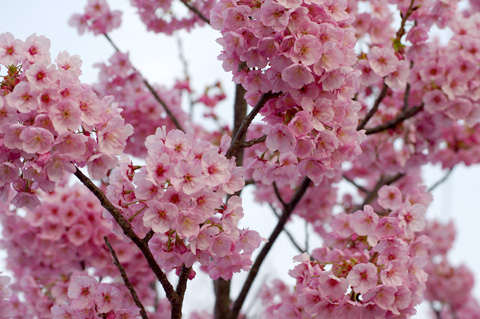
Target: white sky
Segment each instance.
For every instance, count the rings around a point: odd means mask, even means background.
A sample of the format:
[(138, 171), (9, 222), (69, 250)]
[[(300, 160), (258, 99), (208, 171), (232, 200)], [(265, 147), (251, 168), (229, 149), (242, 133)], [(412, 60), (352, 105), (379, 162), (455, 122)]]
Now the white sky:
[[(52, 42), (51, 50), (53, 61), (59, 51), (66, 50), (71, 54), (79, 54), (83, 61), (82, 81), (89, 84), (97, 80), (97, 70), (92, 67), (95, 62), (106, 62), (114, 51), (103, 37), (95, 37), (90, 34), (79, 36), (76, 30), (68, 26), (67, 22), (72, 13), (82, 12), (86, 1), (46, 0), (42, 1), (28, 0), (2, 1), (2, 15), (0, 19), (0, 32), (10, 31), (14, 36), (23, 40), (33, 33), (47, 36)], [(478, 247), (478, 235), (480, 220), (480, 207), (476, 199), (480, 197), (480, 168), (471, 169), (457, 168), (448, 181), (434, 191), (434, 203), (430, 208), (426, 216), (435, 216), (443, 220), (455, 219), (458, 231), (457, 241), (449, 259), (454, 264), (466, 263), (471, 270), (480, 275), (480, 255)], [(126, 0), (109, 1), (115, 4), (114, 9), (120, 9), (124, 11), (122, 27), (110, 34), (121, 50), (129, 51), (132, 62), (149, 81), (172, 87), (175, 78), (182, 77), (183, 71), (178, 55), (175, 38), (145, 32), (145, 28)], [(194, 90), (200, 92), (208, 85), (221, 79), (229, 100), (221, 105), (224, 121), (230, 121), (234, 86), (231, 82), (231, 75), (224, 72), (216, 58), (220, 51), (220, 46), (214, 42), (219, 33), (207, 27), (188, 34), (182, 32), (184, 52), (187, 59)], [(269, 256), (256, 283), (281, 277), (289, 281), (287, 272), (293, 265), (291, 258), (296, 252), (286, 237), (282, 236), (271, 251), (276, 257)], [(212, 295), (213, 291), (210, 281), (204, 277), (189, 283), (186, 300), (186, 307), (190, 309), (201, 309), (210, 310), (210, 306), (202, 296)], [(267, 237), (275, 222), (270, 211), (265, 207), (246, 206), (245, 224), (259, 231), (263, 237)], [(428, 187), (444, 175), (437, 168), (427, 168), (425, 177)], [(298, 221), (293, 225), (287, 225), (295, 234), (299, 234), (299, 242), (303, 243), (303, 223)], [(480, 285), (476, 284), (476, 296), (480, 296)], [(241, 281), (237, 279), (234, 283), (234, 292)], [(244, 203), (249, 202), (248, 193)], [(257, 291), (254, 287), (252, 294)], [(5, 73), (3, 68), (0, 74)], [(236, 292), (231, 295), (236, 296)]]

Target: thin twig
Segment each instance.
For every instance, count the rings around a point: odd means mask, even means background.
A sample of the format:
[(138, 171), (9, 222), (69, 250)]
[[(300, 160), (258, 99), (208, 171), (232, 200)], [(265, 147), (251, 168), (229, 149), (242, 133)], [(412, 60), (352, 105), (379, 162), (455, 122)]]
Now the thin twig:
[(244, 142), (242, 145), (243, 148), (247, 148), (257, 144), (265, 142), (266, 138), (267, 138), (267, 134), (264, 134), (264, 135), (258, 138), (255, 138)]
[(367, 129), (366, 130), (365, 134), (368, 135), (377, 133), (391, 129), (393, 129), (398, 125), (404, 121), (414, 116), (422, 110), (424, 105), (423, 106), (423, 102), (421, 105), (412, 107), (407, 110), (408, 111), (402, 112), (395, 118), (385, 123), (379, 125), (375, 127)]
[(448, 172), (439, 180), (435, 183), (426, 191), (431, 192), (435, 189), (440, 185), (446, 181), (452, 173), (454, 169), (454, 167), (451, 167)]
[(278, 200), (279, 200), (283, 207), (285, 207), (287, 205), (283, 199), (280, 193), (275, 181), (272, 183), (274, 190), (275, 194)]
[(267, 243), (263, 247), (250, 270), (239, 295), (233, 305), (231, 313), (232, 314), (231, 319), (237, 319), (250, 289), (254, 281), (265, 258), (290, 217), (294, 209), (305, 193), (312, 180), (307, 177), (305, 177), (292, 198), (285, 206), (281, 216), (280, 217), (278, 222), (270, 236)]
[(188, 0), (181, 0), (182, 3), (190, 10), (197, 15), (198, 15), (198, 17), (208, 24), (210, 25), (210, 22), (208, 18), (204, 16), (202, 12), (197, 8), (189, 3), (188, 4)]
[[(143, 82), (147, 88), (154, 97), (157, 102), (161, 104), (165, 111), (172, 121), (176, 128), (182, 131), (184, 131), (184, 130), (173, 113), (172, 113), (170, 109), (165, 102), (158, 94), (145, 77), (132, 65), (132, 69), (141, 77)], [(108, 41), (112, 45), (116, 52), (121, 52), (114, 42), (113, 41), (109, 36), (109, 35), (105, 33), (103, 34)]]
[[(300, 246), (296, 241), (292, 234), (284, 227), (283, 231), (287, 236), (290, 240), (293, 245), (300, 253), (302, 253), (306, 252), (306, 250), (300, 247)], [(277, 218), (280, 218), (280, 216), (276, 211), (274, 207), (271, 204), (269, 205), (272, 211)]]
[(226, 158), (232, 158), (237, 149), (243, 147), (243, 141), (246, 135), (248, 128), (255, 117), (269, 100), (273, 98), (278, 97), (281, 93), (274, 93), (270, 92), (262, 94), (261, 98), (259, 100), (252, 110), (243, 121), (241, 126), (232, 141), (229, 149), (226, 154)]
[(347, 181), (357, 188), (358, 189), (364, 193), (368, 193), (369, 192), (366, 188), (362, 186), (357, 184), (354, 180), (350, 179), (349, 177), (344, 174), (342, 177)]
[(140, 314), (143, 319), (149, 319), (149, 318), (144, 307), (139, 298), (135, 290), (135, 289), (129, 280), (128, 276), (124, 268), (119, 261), (117, 257), (116, 253), (111, 245), (107, 236), (103, 236), (104, 240), (113, 258), (114, 262), (114, 263), (118, 269), (121, 275), (125, 285), (129, 291), (131, 295), (134, 302), (140, 310)]
[(388, 86), (385, 82), (384, 78), (382, 89), (379, 95), (375, 101), (373, 107), (369, 111), (365, 117), (357, 127), (357, 131), (362, 130), (366, 125), (370, 119), (374, 116), (378, 109), (381, 103), (386, 96), (388, 91)]
[(381, 176), (380, 178), (372, 190), (368, 192), (362, 204), (359, 205), (353, 208), (351, 212), (355, 212), (355, 211), (363, 209), (364, 206), (373, 202), (378, 195), (378, 192), (381, 187), (385, 185), (389, 185), (397, 181), (405, 175), (404, 173), (397, 173), (396, 175), (388, 177)]

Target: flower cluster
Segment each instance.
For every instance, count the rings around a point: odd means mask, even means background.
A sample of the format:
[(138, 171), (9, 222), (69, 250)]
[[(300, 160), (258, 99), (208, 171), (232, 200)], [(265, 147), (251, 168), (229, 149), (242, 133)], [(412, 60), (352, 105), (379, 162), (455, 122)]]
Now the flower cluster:
[(324, 175), (340, 167), (341, 162), (359, 154), (358, 140), (361, 134), (356, 131), (358, 104), (352, 100), (359, 72), (351, 67), (357, 60), (353, 49), (355, 44), (355, 32), (351, 25), (353, 18), (346, 11), (346, 1), (326, 1), (321, 4), (308, 1), (220, 1), (211, 12), (212, 26), (223, 33), (220, 40), (224, 50), (220, 56), (225, 70), (234, 72), (234, 82), (241, 83), (247, 91), (245, 97), (252, 106), (259, 100), (261, 95), (270, 91), (281, 95), (269, 100), (261, 112), (269, 126), (265, 126), (267, 152), (261, 151), (250, 165), (262, 166), (262, 163), (280, 161), (279, 155), (293, 158), (299, 175), (306, 175), (316, 183), (320, 182)]
[(130, 295), (123, 284), (118, 284), (100, 283), (93, 277), (85, 275), (79, 275), (72, 278), (68, 287), (68, 298), (67, 303), (53, 306), (51, 310), (52, 319), (77, 318), (97, 318), (97, 315), (108, 319), (112, 318), (137, 319), (141, 318), (139, 314), (139, 309), (132, 301)]
[(443, 224), (436, 221), (428, 223), (426, 229), (422, 232), (431, 238), (432, 244), (428, 252), (429, 260), (426, 269), (429, 276), (425, 293), (425, 299), (432, 303), (432, 308), (439, 313), (439, 317), (443, 319), (458, 318), (475, 318), (480, 316), (480, 306), (473, 296), (472, 292), (475, 282), (473, 273), (464, 265), (452, 266), (447, 258), (447, 254), (452, 247), (456, 235), (453, 223)]
[(145, 167), (135, 166), (126, 158), (122, 159), (119, 169), (112, 172), (106, 196), (118, 207), (137, 233), (145, 233), (151, 228), (155, 233), (149, 244), (154, 256), (165, 272), (184, 265), (189, 268), (195, 261), (199, 261), (212, 278), (230, 279), (233, 273), (249, 267), (253, 250), (259, 246), (261, 239), (257, 232), (246, 229), (237, 228), (238, 221), (244, 216), (239, 196), (231, 196), (225, 204), (222, 198), (227, 194), (233, 194), (244, 186), (243, 169), (235, 166), (234, 160), (228, 160), (224, 154), (228, 145), (227, 139), (223, 139), (220, 149), (205, 141), (197, 141), (190, 135), (178, 130), (167, 131), (165, 127), (157, 129), (156, 134), (147, 138), (146, 145), (148, 152)]
[(51, 64), (49, 51), (50, 41), (43, 36), (32, 35), (24, 42), (15, 38), (9, 33), (2, 33), (0, 37), (0, 64), (6, 67), (7, 73), (1, 83), (0, 109), (1, 165), (0, 189), (1, 197), (5, 202), (10, 194), (12, 184), (16, 194), (12, 201), (15, 206), (33, 209), (39, 202), (35, 194), (36, 190), (52, 191), (56, 182), (60, 180), (65, 172), (71, 173), (75, 172), (75, 165), (82, 167), (87, 166), (90, 174), (94, 178), (102, 178), (117, 162), (115, 155), (121, 154), (125, 145), (127, 137), (133, 133), (133, 126), (125, 124), (116, 105), (110, 97), (100, 100), (90, 87), (79, 81), (81, 61), (78, 56), (71, 56), (65, 51), (59, 53), (55, 64)]
[[(93, 86), (94, 90), (100, 95), (112, 95), (116, 101), (121, 101), (119, 106), (122, 110), (122, 115), (129, 124), (136, 128), (134, 133), (128, 138), (124, 152), (137, 157), (144, 157), (148, 154), (144, 143), (147, 136), (155, 134), (155, 127), (166, 126), (168, 130), (175, 128), (174, 124), (160, 103), (147, 88), (141, 75), (135, 71), (130, 62), (128, 54), (116, 53), (109, 60), (109, 64), (101, 63), (95, 64), (100, 69), (99, 78), (99, 82)], [(181, 110), (181, 93), (184, 87), (176, 87), (172, 89), (168, 89), (160, 86), (154, 86), (154, 90), (171, 111), (182, 127), (187, 127), (186, 122), (189, 117)]]
[[(17, 280), (12, 286), (12, 290), (16, 294), (21, 292), (28, 302), (24, 303), (17, 300), (16, 313), (22, 318), (50, 318), (50, 308), (54, 305), (60, 305), (68, 300), (68, 288), (76, 274), (84, 274), (88, 272), (102, 278), (115, 278), (119, 276), (117, 268), (111, 262), (112, 258), (104, 242), (103, 236), (108, 236), (123, 266), (132, 278), (132, 282), (145, 305), (153, 305), (155, 293), (151, 286), (155, 279), (143, 258), (132, 243), (127, 243), (111, 234), (109, 223), (102, 218), (103, 208), (93, 194), (84, 187), (77, 184), (49, 194), (41, 194), (42, 204), (23, 215), (20, 210), (10, 211), (3, 205), (0, 215), (4, 228), (2, 234), (2, 247), (8, 252), (7, 265)], [(127, 290), (121, 292), (129, 296)]]
[(107, 0), (88, 0), (88, 1), (83, 14), (74, 14), (69, 20), (70, 25), (77, 28), (79, 33), (82, 34), (87, 30), (92, 32), (96, 35), (105, 34), (120, 26), (121, 22), (121, 16), (122, 12), (118, 10), (111, 11), (106, 1)]
[(325, 247), (313, 250), (311, 258), (306, 254), (299, 255), (294, 259), (300, 263), (289, 274), (296, 279), (296, 288), (293, 294), (287, 291), (279, 294), (282, 303), (278, 303), (267, 294), (267, 300), (274, 300), (274, 304), (270, 306), (267, 312), (271, 318), (300, 315), (310, 318), (315, 316), (333, 318), (408, 318), (415, 313), (415, 308), (423, 299), (427, 276), (423, 268), (427, 261), (425, 255), (430, 244), (428, 237), (417, 234), (425, 228), (425, 206), (421, 204), (414, 204), (402, 197), (400, 190), (393, 186), (384, 186), (379, 193), (379, 205), (384, 211), (375, 211), (370, 204), (352, 214), (342, 213), (335, 215), (330, 225), (332, 231), (325, 236)]
[[(172, 7), (172, 0), (130, 0), (131, 5), (136, 8), (141, 19), (146, 26), (148, 30), (157, 33), (164, 33), (170, 35), (176, 31), (183, 29), (189, 31), (198, 25), (201, 26), (205, 24), (205, 21), (200, 18), (195, 12), (189, 10), (186, 16), (181, 17)], [(189, 7), (194, 8), (204, 15), (208, 17), (210, 11), (216, 1), (210, 0), (200, 1), (196, 0), (192, 1), (181, 1), (187, 4), (187, 2)]]

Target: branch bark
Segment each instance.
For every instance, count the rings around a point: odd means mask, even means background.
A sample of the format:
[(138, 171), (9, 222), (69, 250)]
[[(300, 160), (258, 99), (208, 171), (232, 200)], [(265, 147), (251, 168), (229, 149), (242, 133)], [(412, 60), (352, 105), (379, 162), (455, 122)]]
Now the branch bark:
[(128, 276), (124, 268), (119, 261), (117, 257), (116, 253), (111, 245), (107, 236), (103, 236), (104, 240), (113, 258), (115, 266), (116, 266), (119, 271), (121, 275), (125, 285), (129, 291), (131, 295), (134, 302), (140, 310), (140, 314), (142, 318), (143, 319), (149, 319), (149, 318), (144, 307), (139, 298), (135, 290), (135, 289), (129, 280)]
[(423, 110), (423, 102), (421, 105), (412, 107), (408, 109), (404, 112), (402, 112), (395, 118), (385, 123), (379, 125), (375, 127), (367, 129), (366, 130), (365, 134), (368, 135), (377, 133), (391, 129), (393, 129), (398, 125), (404, 121), (414, 116), (418, 113)]
[(101, 204), (112, 216), (123, 231), (126, 236), (131, 239), (140, 250), (146, 259), (149, 266), (160, 282), (172, 307), (171, 319), (180, 319), (182, 315), (181, 309), (183, 301), (183, 296), (178, 295), (169, 281), (165, 273), (161, 270), (148, 246), (148, 241), (150, 238), (147, 233), (146, 239), (141, 239), (133, 230), (130, 224), (116, 207), (108, 200), (103, 192), (86, 176), (77, 168), (74, 174), (99, 200)]
[(265, 258), (283, 229), (286, 223), (290, 217), (294, 209), (305, 193), (311, 182), (309, 178), (305, 177), (292, 198), (284, 207), (282, 214), (280, 217), (278, 222), (270, 236), (268, 241), (261, 250), (249, 272), (241, 291), (238, 297), (235, 301), (231, 313), (231, 319), (237, 319), (247, 296), (263, 262)]

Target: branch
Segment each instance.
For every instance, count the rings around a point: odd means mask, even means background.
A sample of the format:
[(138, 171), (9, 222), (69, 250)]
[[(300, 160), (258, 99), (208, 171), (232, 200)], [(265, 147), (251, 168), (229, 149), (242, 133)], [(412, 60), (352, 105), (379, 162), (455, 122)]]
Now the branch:
[(234, 154), (237, 150), (243, 146), (243, 141), (246, 135), (248, 128), (255, 117), (269, 100), (273, 98), (278, 97), (281, 93), (274, 93), (270, 92), (262, 94), (260, 99), (249, 114), (247, 115), (237, 133), (233, 139), (230, 147), (226, 154), (226, 158), (232, 158)]
[(194, 13), (201, 19), (205, 22), (210, 25), (210, 22), (208, 18), (204, 16), (202, 12), (197, 8), (189, 3), (188, 2), (187, 0), (181, 0), (181, 1), (188, 9)]
[(393, 129), (398, 125), (404, 121), (414, 116), (422, 110), (423, 110), (423, 102), (421, 105), (412, 107), (407, 110), (408, 111), (402, 112), (395, 118), (385, 123), (379, 125), (375, 127), (367, 129), (366, 130), (365, 134), (368, 135), (377, 133), (391, 129)]
[[(161, 99), (157, 92), (154, 89), (150, 84), (146, 78), (132, 65), (132, 69), (141, 77), (143, 82), (147, 88), (154, 97), (157, 102), (161, 104), (177, 129), (184, 131), (180, 124), (163, 99)], [(109, 35), (105, 33), (102, 35), (104, 35), (111, 45), (112, 45), (116, 52), (120, 53), (121, 52), (114, 42), (113, 41), (109, 36)]]
[[(290, 240), (293, 245), (300, 253), (302, 253), (306, 252), (306, 250), (301, 248), (299, 244), (296, 241), (292, 234), (285, 228), (283, 230), (284, 232)], [(280, 215), (276, 212), (275, 208), (271, 205), (269, 205), (272, 211), (277, 218), (280, 218)]]
[(114, 263), (118, 269), (121, 275), (125, 285), (129, 291), (131, 295), (134, 302), (140, 310), (140, 314), (142, 318), (143, 319), (149, 319), (149, 318), (144, 307), (139, 298), (133, 286), (130, 281), (124, 268), (119, 261), (116, 254), (109, 241), (107, 236), (103, 236), (104, 240), (113, 258), (114, 262)]
[(385, 185), (389, 185), (395, 182), (401, 178), (406, 175), (403, 173), (397, 173), (396, 175), (388, 177), (381, 176), (374, 188), (369, 192), (367, 194), (362, 204), (355, 207), (352, 211), (352, 213), (358, 210), (363, 209), (364, 206), (371, 203), (378, 196), (378, 192), (381, 187)]
[(140, 250), (142, 252), (150, 267), (162, 285), (168, 299), (172, 305), (172, 308), (177, 299), (177, 295), (167, 277), (157, 264), (148, 246), (147, 241), (140, 239), (132, 229), (130, 224), (116, 207), (108, 200), (103, 192), (87, 177), (77, 168), (74, 174), (99, 200), (102, 206), (110, 213), (117, 223), (122, 229), (125, 235), (132, 240)]
[(264, 134), (264, 135), (258, 138), (253, 139), (246, 141), (242, 144), (242, 148), (247, 148), (257, 144), (265, 142), (266, 138), (267, 138), (267, 134)]
[(368, 193), (369, 192), (366, 188), (362, 186), (357, 184), (356, 182), (345, 175), (341, 176), (347, 181), (357, 188), (361, 191), (365, 193)]
[(232, 314), (231, 319), (236, 319), (238, 316), (253, 282), (257, 275), (261, 265), (281, 232), (296, 206), (303, 196), (311, 182), (309, 178), (305, 177), (291, 200), (284, 207), (283, 213), (280, 217), (278, 222), (270, 236), (268, 241), (261, 250), (249, 272), (248, 276), (237, 299), (235, 301), (231, 312)]
[(444, 176), (430, 187), (430, 188), (426, 191), (431, 192), (447, 180), (453, 171), (454, 167), (452, 167)]
[(385, 82), (384, 78), (382, 89), (373, 106), (362, 121), (357, 127), (357, 131), (361, 130), (365, 127), (368, 122), (374, 115), (377, 111), (380, 104), (386, 96), (386, 95), (388, 91), (388, 86)]

